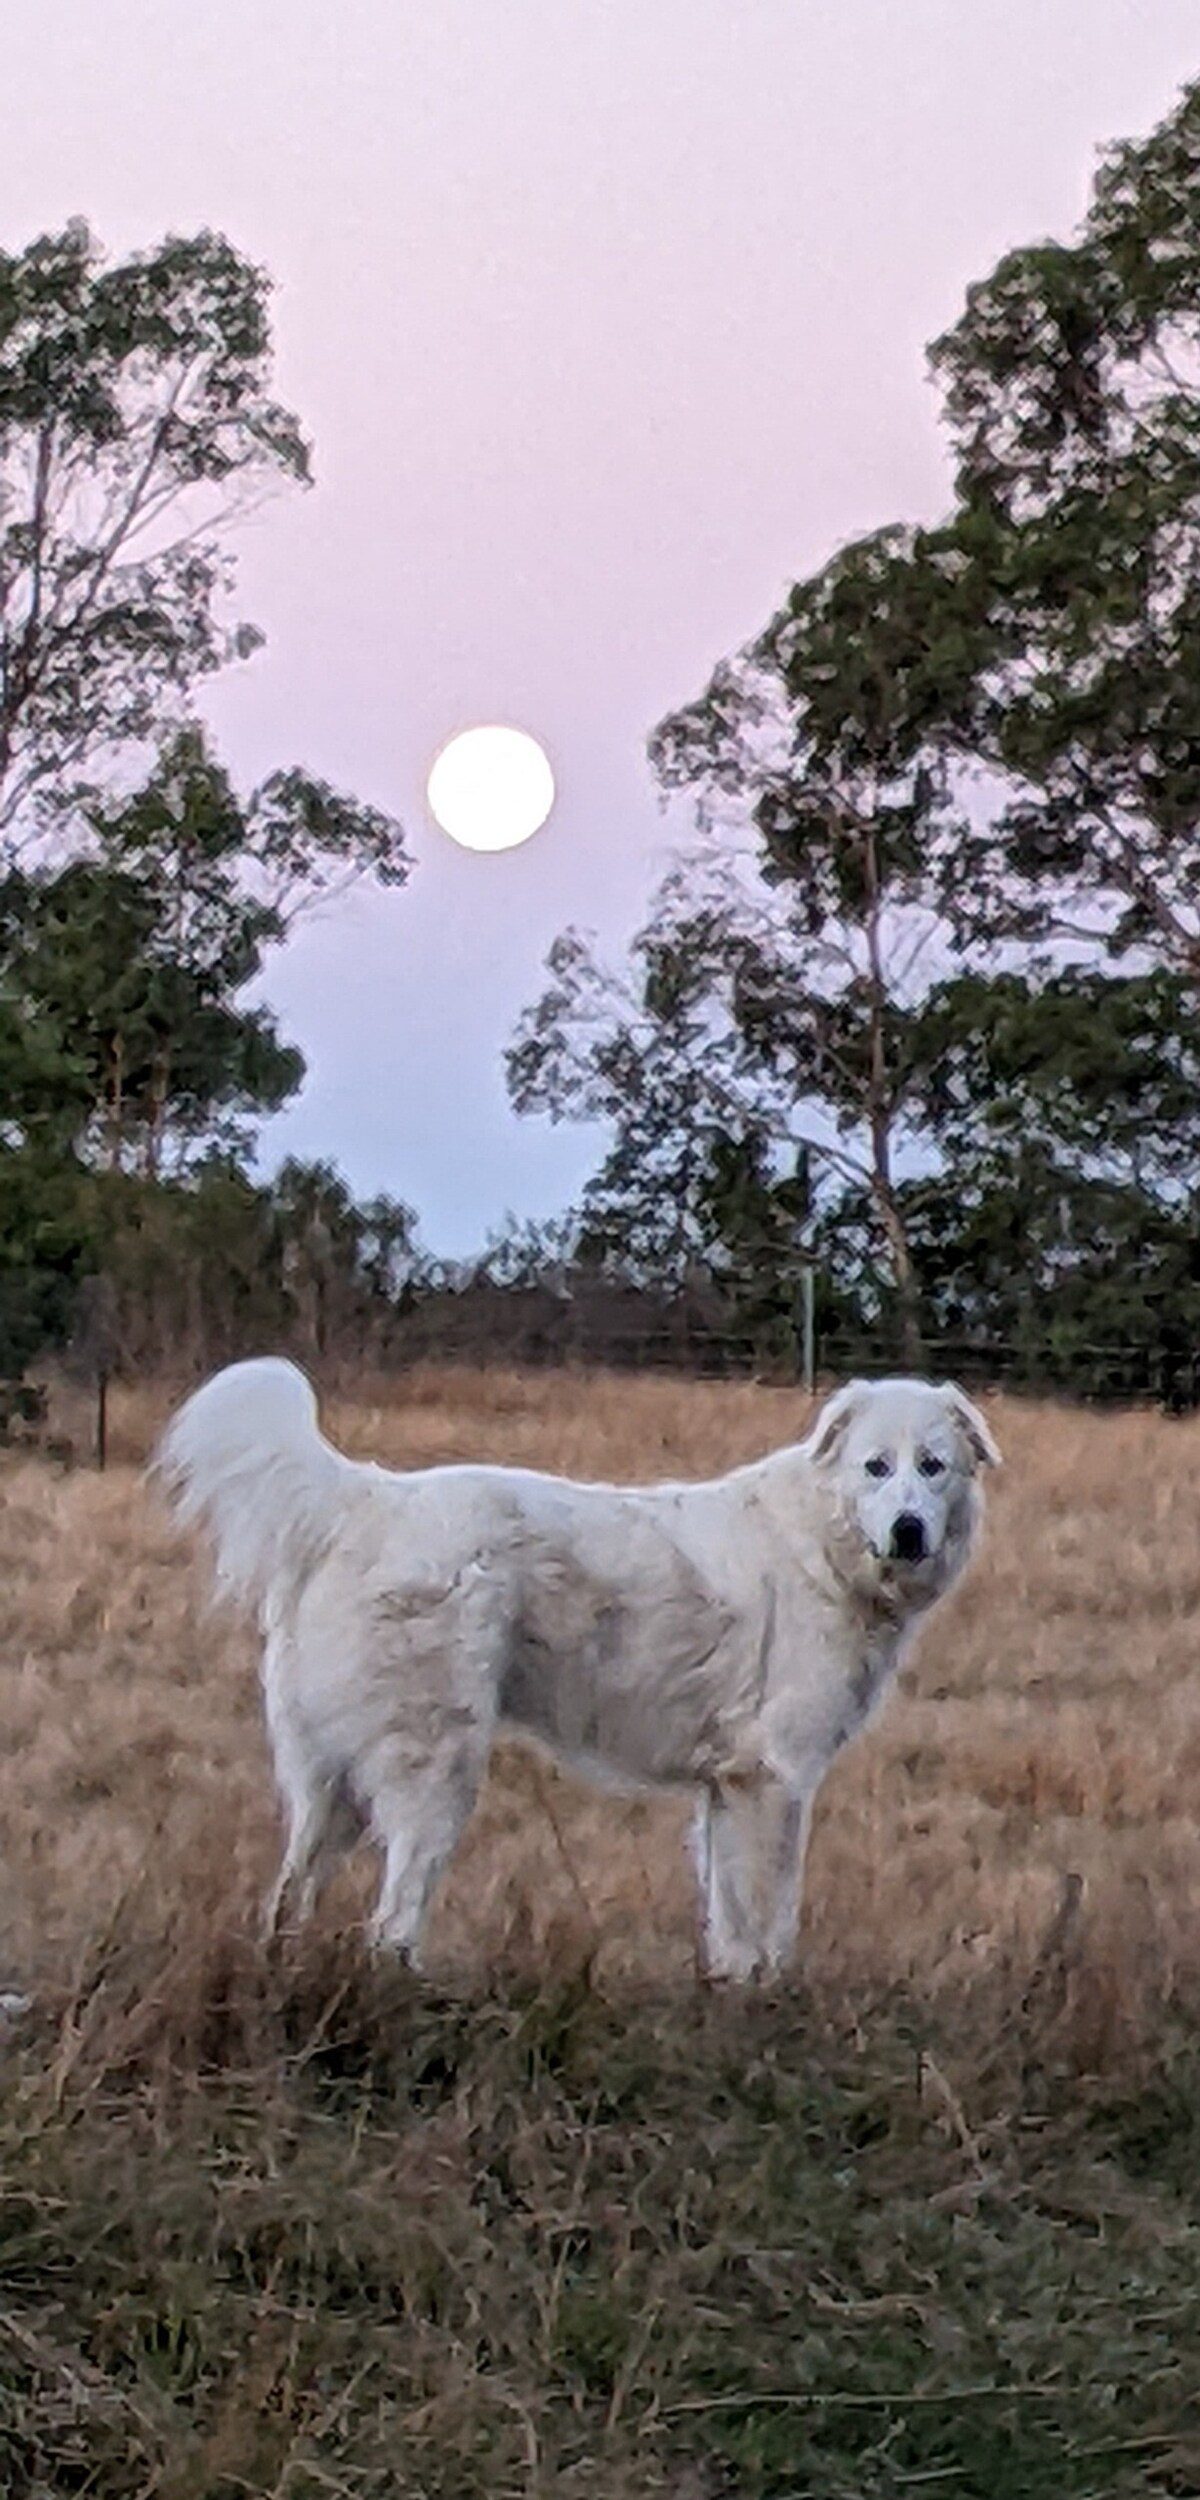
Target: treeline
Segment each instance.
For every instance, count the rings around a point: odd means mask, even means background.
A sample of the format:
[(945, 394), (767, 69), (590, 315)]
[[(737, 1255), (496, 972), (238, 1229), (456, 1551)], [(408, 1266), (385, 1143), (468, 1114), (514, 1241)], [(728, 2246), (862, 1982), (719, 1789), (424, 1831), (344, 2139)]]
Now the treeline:
[(586, 935), (565, 931), (508, 1057), (510, 1086), (521, 1109), (608, 1122), (612, 1150), (584, 1196), (585, 1230), (616, 1259), (680, 1278), (700, 1258), (742, 1305), (810, 1260), (820, 1273), (834, 1343), (872, 1342), (916, 1363), (936, 1344), (993, 1350), (1024, 1376), (1145, 1387), (1165, 1374), (1181, 1397), (1200, 1319), (1200, 86), (1191, 86), (1159, 131), (1105, 156), (1078, 236), (1013, 252), (969, 293), (962, 319), (930, 351), (952, 458), (953, 504), (937, 525), (877, 530), (795, 586), (763, 631), (654, 731), (650, 755), (663, 790), (691, 800), (699, 836), (665, 876), (625, 966), (605, 967)]
[[(684, 1273), (634, 1273), (595, 1241), (580, 1218), (500, 1232), (471, 1260), (439, 1260), (422, 1245), (411, 1209), (385, 1196), (358, 1203), (335, 1166), (289, 1159), (266, 1181), (216, 1157), (177, 1179), (101, 1173), (86, 1177), (65, 1223), (7, 1200), (0, 1259), (0, 1433), (41, 1416), (46, 1363), (92, 1385), (110, 1377), (195, 1376), (252, 1352), (282, 1351), (325, 1374), (395, 1371), (426, 1360), (533, 1365), (575, 1363), (799, 1380), (809, 1358), (822, 1375), (891, 1368), (906, 1355), (895, 1318), (840, 1287), (835, 1268), (747, 1254), (743, 1268), (697, 1258)], [(1008, 1240), (988, 1234), (976, 1282), (957, 1269), (921, 1348), (921, 1361), (967, 1380), (1109, 1400), (1157, 1399), (1182, 1412), (1200, 1399), (1200, 1276), (1190, 1231), (1119, 1245), (1099, 1233), (1056, 1271), (1052, 1301), (1039, 1291), (1039, 1269), (1013, 1207)]]
[(261, 1000), (262, 973), (298, 918), (361, 875), (401, 886), (410, 866), (399, 826), (294, 765), (240, 794), (193, 719), (198, 687), (261, 638), (235, 613), (228, 533), (251, 492), (309, 480), (309, 452), (296, 419), (271, 399), (267, 282), (219, 238), (202, 234), (111, 266), (80, 225), (0, 261), (0, 1373), (15, 1381), (55, 1348), (97, 1365), (208, 1364), (260, 1344), (387, 1363), (429, 1352), (799, 1366), (809, 1323), (824, 1365), (934, 1362), (976, 1376), (1191, 1403), (1200, 1311), (1200, 83), (1155, 133), (1104, 158), (1079, 235), (1008, 254), (932, 352), (952, 458), (953, 502), (936, 526), (886, 528), (839, 551), (650, 740), (653, 770), (694, 822), (623, 965), (606, 966), (586, 932), (563, 932), (505, 1058), (510, 1098), (522, 1114), (602, 1121), (610, 1143), (577, 1208), (547, 1228), (512, 1226), (462, 1269), (431, 1258), (400, 1199), (360, 1204), (326, 1163), (255, 1177), (256, 1130), (302, 1082), (303, 1062)]

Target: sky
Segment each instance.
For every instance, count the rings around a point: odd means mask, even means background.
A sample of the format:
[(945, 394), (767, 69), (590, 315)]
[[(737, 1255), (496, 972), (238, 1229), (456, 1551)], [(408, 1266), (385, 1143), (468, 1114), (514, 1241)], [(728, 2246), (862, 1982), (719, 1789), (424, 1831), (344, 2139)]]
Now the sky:
[[(239, 535), (240, 610), (266, 629), (265, 650), (205, 690), (203, 710), (240, 785), (297, 762), (400, 817), (417, 864), (402, 893), (362, 888), (306, 927), (271, 964), (265, 990), (310, 1067), (300, 1100), (263, 1133), (267, 1164), (290, 1152), (333, 1159), (361, 1195), (384, 1189), (412, 1204), (432, 1250), (464, 1257), (507, 1219), (561, 1211), (599, 1159), (599, 1135), (510, 1114), (501, 1056), (559, 929), (588, 928), (618, 958), (688, 820), (661, 810), (644, 755), (649, 730), (769, 617), (789, 585), (858, 533), (943, 508), (949, 473), (923, 352), (1006, 248), (1073, 228), (1084, 210), (1098, 147), (1153, 127), (1200, 64), (1196, 0), (420, 0), (44, 0), (6, 22), (0, 241), (10, 250), (80, 214), (115, 254), (212, 226), (273, 274), (277, 388), (315, 440), (315, 488), (271, 501)], [(548, 746), (560, 792), (553, 817), (524, 849), (486, 858), (457, 851), (430, 821), (423, 794), (432, 755), (455, 730), (490, 719), (523, 725)]]

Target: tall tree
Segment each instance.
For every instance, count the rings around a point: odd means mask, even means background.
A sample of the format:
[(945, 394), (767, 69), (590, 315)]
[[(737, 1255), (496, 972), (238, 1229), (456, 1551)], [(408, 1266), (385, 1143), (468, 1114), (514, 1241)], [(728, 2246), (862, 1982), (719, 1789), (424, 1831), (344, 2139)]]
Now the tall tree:
[[(734, 663), (721, 665), (698, 700), (664, 720), (651, 739), (651, 759), (665, 789), (689, 789), (707, 815), (729, 805), (758, 832), (762, 876), (779, 899), (775, 913), (753, 912), (735, 950), (729, 1003), (748, 1063), (767, 1071), (804, 1110), (806, 1139), (815, 1157), (848, 1184), (865, 1188), (895, 1285), (904, 1353), (915, 1362), (920, 1352), (919, 1296), (898, 1186), (918, 1121), (923, 1065), (915, 1046), (920, 998), (954, 940), (953, 902), (964, 825), (936, 691), (966, 660), (954, 568), (943, 565), (940, 548), (922, 534), (890, 529), (846, 548), (815, 576), (797, 585), (761, 636)], [(714, 929), (707, 959), (710, 988), (729, 980), (728, 925)]]
[(1118, 957), (1134, 948), (1198, 979), (1200, 952), (1200, 82), (1149, 139), (1113, 149), (1102, 162), (1088, 214), (1075, 240), (1013, 251), (969, 295), (963, 318), (932, 350), (956, 451), (958, 506), (951, 533), (972, 619), (972, 666), (938, 691), (944, 722), (965, 755), (989, 768), (996, 801), (974, 824), (962, 875), (975, 926), (1001, 936), (1083, 936)]
[(740, 1258), (736, 1235), (746, 1233), (751, 1195), (760, 1224), (774, 1211), (777, 1234), (789, 1229), (781, 1279), (796, 1262), (798, 1214), (795, 1189), (775, 1166), (796, 1162), (788, 1106), (763, 1072), (751, 1070), (727, 1003), (712, 993), (712, 957), (727, 932), (731, 881), (712, 863), (705, 891), (701, 873), (673, 871), (655, 898), (650, 919), (633, 941), (627, 966), (616, 971), (602, 963), (591, 941), (573, 929), (556, 940), (547, 959), (548, 985), (522, 1016), (505, 1061), (510, 1096), (518, 1111), (599, 1123), (610, 1131), (607, 1151), (582, 1196), (578, 1253), (637, 1282), (681, 1286), (699, 1266), (730, 1280)]
[[(0, 1136), (11, 1213), (20, 1163), (29, 1240), (10, 1224), (5, 1255), (30, 1310), (38, 1308), (40, 1173), (69, 1163), (74, 1183), (103, 1162), (117, 1173), (152, 1173), (246, 1145), (251, 1121), (291, 1092), (303, 1071), (266, 1009), (246, 1006), (245, 986), (300, 912), (363, 872), (398, 886), (410, 870), (400, 826), (296, 767), (276, 771), (242, 802), (191, 723), (191, 703), (206, 677), (263, 639), (235, 610), (230, 531), (266, 493), (310, 478), (309, 451), (295, 417), (272, 396), (268, 279), (220, 237), (206, 232), (111, 262), (79, 221), (0, 259), (0, 1066), (6, 1113)], [(149, 776), (129, 794), (145, 758)]]
[(219, 236), (203, 232), (108, 265), (85, 224), (76, 222), (17, 253), (0, 253), (0, 830), (19, 837), (71, 817), (105, 782), (114, 757), (160, 737), (200, 680), (262, 640), (257, 628), (231, 616), (232, 565), (226, 542), (230, 525), (272, 487), (309, 478), (309, 452), (294, 416), (271, 397), (268, 280)]

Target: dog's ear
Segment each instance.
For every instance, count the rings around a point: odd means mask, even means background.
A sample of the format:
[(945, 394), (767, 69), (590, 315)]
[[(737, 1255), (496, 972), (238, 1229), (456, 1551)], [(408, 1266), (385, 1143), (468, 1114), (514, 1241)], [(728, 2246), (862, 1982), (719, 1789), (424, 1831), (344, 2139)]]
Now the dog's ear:
[(853, 1380), (831, 1396), (822, 1408), (815, 1424), (802, 1446), (814, 1462), (823, 1463), (835, 1456), (860, 1408), (870, 1384), (861, 1380)]
[(997, 1468), (1003, 1463), (1000, 1451), (985, 1419), (979, 1410), (955, 1383), (943, 1384), (941, 1394), (952, 1413), (977, 1464)]

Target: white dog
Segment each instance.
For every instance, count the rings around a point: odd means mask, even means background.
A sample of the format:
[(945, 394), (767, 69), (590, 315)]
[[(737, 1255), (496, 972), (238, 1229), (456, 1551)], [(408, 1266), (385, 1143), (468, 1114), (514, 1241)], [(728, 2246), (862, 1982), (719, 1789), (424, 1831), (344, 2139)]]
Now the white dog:
[(916, 1625), (964, 1567), (979, 1519), (978, 1469), (999, 1458), (985, 1421), (958, 1388), (905, 1379), (851, 1384), (828, 1400), (807, 1440), (713, 1481), (630, 1487), (580, 1483), (497, 1465), (452, 1465), (403, 1474), (346, 1459), (320, 1436), (313, 1390), (294, 1366), (272, 1358), (230, 1366), (201, 1388), (176, 1416), (157, 1459), (184, 1524), (205, 1523), (215, 1544), (219, 1588), (259, 1610), (267, 1720), (290, 1826), (269, 1914), (273, 1925), (293, 1884), (307, 1909), (323, 1869), (365, 1826), (385, 1853), (373, 1936), (415, 1959), (431, 1894), (471, 1812), (497, 1729), (523, 1731), (604, 1783), (697, 1791), (694, 1849), (707, 1970), (737, 1980), (780, 1968), (794, 1943), (810, 1808), (828, 1764), (880, 1703)]

